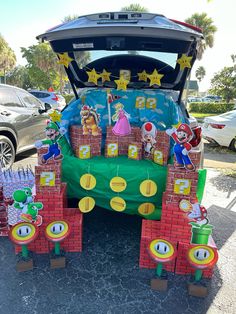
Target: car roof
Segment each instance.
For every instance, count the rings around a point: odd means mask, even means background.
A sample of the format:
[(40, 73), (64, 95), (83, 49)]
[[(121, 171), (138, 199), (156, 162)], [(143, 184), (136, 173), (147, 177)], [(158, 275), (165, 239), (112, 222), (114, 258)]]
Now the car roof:
[(6, 84), (1, 84), (0, 82), (0, 88), (1, 88), (16, 89), (22, 91), (29, 92), (21, 88), (14, 86)]

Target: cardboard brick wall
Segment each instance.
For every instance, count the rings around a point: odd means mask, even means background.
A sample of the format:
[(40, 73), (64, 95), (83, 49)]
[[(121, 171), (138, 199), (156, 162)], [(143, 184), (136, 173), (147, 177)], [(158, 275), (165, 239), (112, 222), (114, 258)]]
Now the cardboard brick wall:
[(101, 148), (102, 136), (101, 129), (99, 129), (99, 133), (97, 136), (87, 135), (83, 135), (83, 131), (82, 126), (74, 125), (73, 124), (70, 128), (70, 137), (71, 143), (74, 153), (77, 157), (79, 157), (78, 150), (81, 144), (82, 145), (90, 145), (91, 151), (91, 157), (96, 156), (100, 156), (101, 154)]

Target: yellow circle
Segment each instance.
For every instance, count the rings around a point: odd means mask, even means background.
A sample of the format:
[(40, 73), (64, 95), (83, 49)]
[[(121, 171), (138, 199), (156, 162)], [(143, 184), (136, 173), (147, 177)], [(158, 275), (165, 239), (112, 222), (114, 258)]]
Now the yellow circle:
[(85, 197), (83, 198), (79, 201), (78, 206), (81, 212), (86, 213), (87, 213), (93, 210), (93, 209), (95, 205), (95, 200), (91, 197)]
[(113, 210), (120, 212), (124, 211), (126, 207), (126, 203), (125, 200), (120, 197), (113, 197), (110, 201), (110, 205)]
[(85, 189), (86, 190), (92, 190), (96, 185), (96, 178), (92, 175), (88, 173), (83, 175), (82, 175), (80, 179), (80, 183), (81, 187)]
[[(54, 221), (50, 223), (46, 228), (46, 232), (48, 236), (54, 239), (60, 238), (64, 236), (68, 231), (69, 227), (67, 223), (64, 221)], [(58, 234), (52, 232), (51, 229), (55, 224), (62, 224), (64, 226), (64, 230), (59, 233), (56, 233)]]
[[(195, 264), (202, 265), (209, 264), (215, 257), (215, 253), (213, 249), (209, 247), (202, 245), (198, 245), (200, 246), (195, 246), (189, 250), (188, 255), (191, 261), (195, 263)], [(194, 254), (198, 249), (203, 249), (207, 251), (208, 251), (209, 255), (206, 259), (202, 260), (197, 259)]]
[[(15, 240), (19, 241), (23, 240), (26, 241), (32, 238), (34, 235), (36, 231), (36, 229), (34, 225), (30, 223), (24, 222), (23, 223), (15, 225), (14, 227), (13, 225), (12, 232), (11, 231), (12, 235), (12, 236)], [(17, 232), (18, 232), (19, 228), (21, 228), (22, 227), (27, 227), (31, 229), (30, 233), (28, 235), (24, 236), (19, 236)]]
[(151, 203), (142, 203), (138, 208), (138, 212), (143, 215), (149, 215), (153, 213), (155, 209), (155, 205)]
[(150, 197), (156, 194), (157, 192), (157, 186), (155, 182), (151, 180), (144, 180), (140, 185), (140, 192), (143, 196), (148, 197)]
[[(151, 252), (154, 256), (159, 258), (162, 259), (162, 258), (165, 259), (171, 257), (174, 253), (174, 249), (173, 245), (169, 242), (163, 239), (154, 239), (150, 244), (149, 248)], [(156, 246), (159, 243), (163, 243), (167, 245), (169, 249), (169, 251), (168, 252), (164, 254), (157, 251)]]
[(126, 180), (121, 177), (120, 177), (116, 176), (118, 177), (113, 177), (110, 181), (110, 188), (115, 192), (121, 192), (125, 190), (127, 186), (127, 184)]
[(189, 200), (183, 199), (182, 199), (179, 204), (179, 207), (182, 211), (187, 212), (191, 211), (192, 207), (192, 206)]

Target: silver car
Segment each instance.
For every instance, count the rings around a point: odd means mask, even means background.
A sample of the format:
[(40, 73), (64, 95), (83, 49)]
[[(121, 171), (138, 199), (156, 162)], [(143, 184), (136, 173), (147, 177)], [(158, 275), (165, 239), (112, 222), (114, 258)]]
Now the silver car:
[(58, 93), (54, 92), (46, 91), (34, 90), (30, 90), (29, 92), (36, 97), (42, 101), (45, 105), (47, 109), (56, 109), (60, 111), (66, 106), (66, 102), (64, 97)]
[(34, 142), (45, 137), (45, 131), (44, 131), (48, 117), (43, 103), (25, 90), (16, 87), (3, 84), (0, 84), (0, 166), (5, 169), (9, 168), (13, 163), (17, 154), (30, 149), (34, 147)]

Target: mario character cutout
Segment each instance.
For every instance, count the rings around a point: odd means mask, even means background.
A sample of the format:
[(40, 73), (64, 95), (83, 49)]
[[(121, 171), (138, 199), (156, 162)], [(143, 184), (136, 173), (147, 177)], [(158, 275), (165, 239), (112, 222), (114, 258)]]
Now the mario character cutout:
[(50, 121), (47, 125), (46, 130), (46, 135), (48, 139), (41, 141), (37, 141), (35, 144), (36, 148), (40, 148), (44, 145), (49, 145), (48, 150), (48, 152), (42, 156), (42, 160), (41, 160), (43, 164), (47, 163), (47, 160), (53, 157), (55, 161), (63, 158), (63, 156), (61, 153), (60, 147), (59, 147), (58, 143), (62, 136), (63, 136), (62, 131), (59, 127), (55, 122)]
[(141, 141), (143, 142), (144, 146), (144, 157), (148, 157), (152, 154), (155, 147), (156, 142), (155, 137), (156, 139), (157, 130), (154, 124), (150, 122), (147, 122), (143, 124), (141, 128), (141, 134), (142, 136)]
[(100, 119), (100, 114), (97, 113), (96, 109), (86, 105), (84, 105), (81, 110), (80, 113), (81, 119), (81, 123), (83, 127), (83, 135), (87, 135), (91, 134), (93, 136), (97, 136), (100, 129), (98, 125), (99, 125)]
[(42, 223), (42, 216), (38, 215), (38, 211), (42, 209), (44, 205), (40, 202), (34, 202), (31, 189), (26, 187), (20, 190), (18, 190), (14, 191), (13, 196), (14, 204), (13, 204), (15, 208), (21, 210), (20, 219), (24, 221), (35, 223), (39, 227)]
[(174, 139), (175, 143), (174, 147), (174, 151), (176, 158), (177, 162), (175, 163), (175, 167), (180, 168), (186, 168), (186, 170), (191, 171), (195, 168), (191, 161), (191, 160), (188, 155), (192, 147), (193, 146), (189, 143), (193, 137), (193, 133), (189, 125), (185, 124), (180, 124), (178, 128), (176, 130), (175, 128), (169, 129), (166, 130), (166, 133)]

